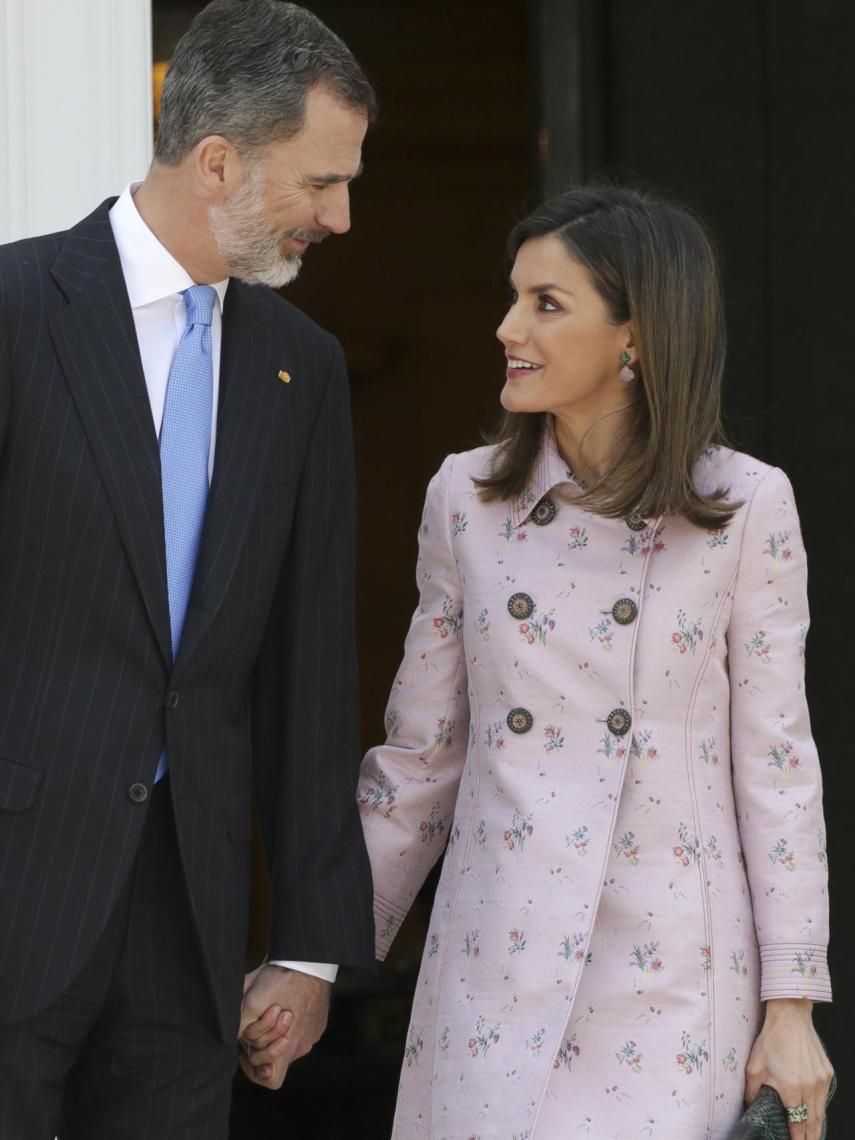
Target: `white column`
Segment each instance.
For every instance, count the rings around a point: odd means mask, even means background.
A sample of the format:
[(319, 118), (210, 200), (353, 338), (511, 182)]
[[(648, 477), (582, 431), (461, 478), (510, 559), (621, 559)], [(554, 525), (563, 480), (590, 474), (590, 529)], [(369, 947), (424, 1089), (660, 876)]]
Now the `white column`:
[(144, 177), (152, 153), (151, 0), (0, 0), (0, 243), (66, 228), (93, 210), (107, 196), (120, 192), (128, 180)]

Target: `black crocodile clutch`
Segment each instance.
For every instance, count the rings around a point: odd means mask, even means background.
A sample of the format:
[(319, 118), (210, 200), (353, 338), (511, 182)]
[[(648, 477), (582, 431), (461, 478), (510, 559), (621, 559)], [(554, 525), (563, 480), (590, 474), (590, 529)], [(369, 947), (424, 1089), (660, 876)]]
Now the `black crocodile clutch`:
[[(790, 1131), (784, 1106), (776, 1090), (764, 1084), (753, 1102), (748, 1107), (729, 1135), (728, 1140), (790, 1140)], [(827, 1100), (830, 1101), (836, 1089), (836, 1078), (832, 1078)], [(827, 1123), (824, 1119), (821, 1134), (821, 1140), (827, 1140)]]

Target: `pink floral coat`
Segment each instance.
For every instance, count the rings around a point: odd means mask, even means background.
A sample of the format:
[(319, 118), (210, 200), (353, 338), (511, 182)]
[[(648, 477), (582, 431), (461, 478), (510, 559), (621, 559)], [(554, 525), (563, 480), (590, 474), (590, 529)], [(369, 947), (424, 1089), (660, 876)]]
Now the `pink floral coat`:
[(420, 536), (418, 578), (421, 594), (387, 712), (388, 741), (364, 760), (359, 795), (375, 881), (378, 956), (382, 958), (430, 868), (446, 849), (409, 1028), (394, 1133), (395, 1140), (595, 1140), (724, 1138), (741, 1110), (746, 1059), (759, 1028), (761, 1000), (784, 995), (830, 1000), (827, 966), (827, 883), (820, 773), (803, 690), (803, 657), (808, 624), (805, 557), (790, 484), (783, 473), (743, 454), (712, 448), (698, 464), (699, 487), (729, 486), (732, 499), (744, 501), (728, 529), (705, 531), (679, 518), (609, 520), (574, 507), (574, 481), (548, 436), (528, 491), (513, 505), (481, 503), (471, 477), (487, 470), (490, 448), (448, 457), (429, 488)]

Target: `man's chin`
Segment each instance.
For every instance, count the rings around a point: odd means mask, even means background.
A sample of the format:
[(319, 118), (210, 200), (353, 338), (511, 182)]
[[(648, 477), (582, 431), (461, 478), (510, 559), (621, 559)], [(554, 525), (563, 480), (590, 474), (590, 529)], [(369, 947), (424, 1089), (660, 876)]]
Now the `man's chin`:
[(248, 285), (265, 285), (274, 289), (282, 288), (293, 282), (299, 274), (302, 264), (302, 256), (295, 256), (290, 258), (280, 260), (274, 265), (259, 269), (250, 269), (242, 267), (235, 267), (229, 275)]

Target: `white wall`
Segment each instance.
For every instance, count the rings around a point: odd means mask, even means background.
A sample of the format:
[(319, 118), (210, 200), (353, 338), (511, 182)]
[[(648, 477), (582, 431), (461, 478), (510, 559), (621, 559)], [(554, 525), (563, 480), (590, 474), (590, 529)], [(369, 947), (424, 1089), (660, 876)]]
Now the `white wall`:
[(152, 145), (151, 68), (151, 0), (0, 0), (0, 243), (65, 228), (86, 215), (106, 197), (119, 192), (129, 180), (143, 176), (150, 161)]

